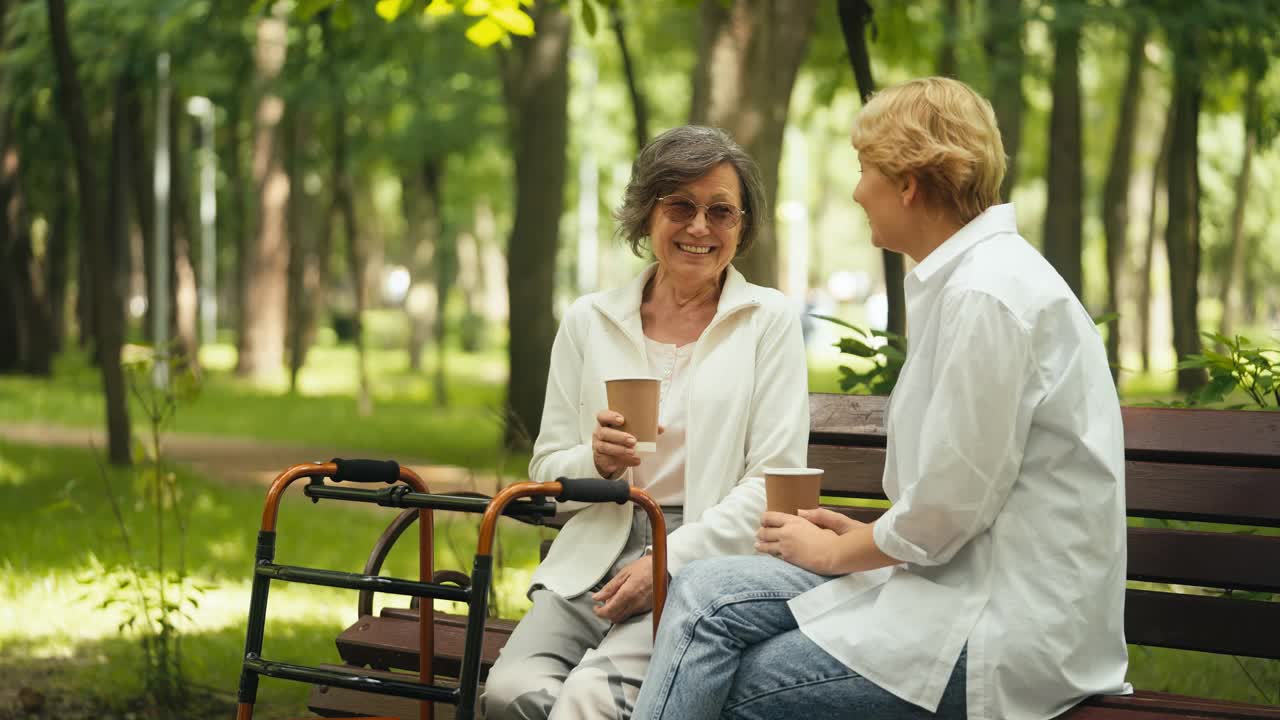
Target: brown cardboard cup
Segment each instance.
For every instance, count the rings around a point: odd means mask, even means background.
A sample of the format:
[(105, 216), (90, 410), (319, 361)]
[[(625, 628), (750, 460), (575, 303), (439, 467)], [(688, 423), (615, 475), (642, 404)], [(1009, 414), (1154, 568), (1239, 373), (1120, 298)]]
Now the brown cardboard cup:
[(810, 468), (768, 468), (764, 469), (767, 499), (767, 510), (797, 515), (799, 509), (813, 509), (818, 507), (823, 474), (823, 470)]
[(659, 407), (660, 380), (652, 377), (612, 378), (605, 381), (609, 409), (622, 415), (624, 420), (621, 430), (634, 436), (637, 440), (635, 448), (637, 453), (655, 453), (656, 449)]

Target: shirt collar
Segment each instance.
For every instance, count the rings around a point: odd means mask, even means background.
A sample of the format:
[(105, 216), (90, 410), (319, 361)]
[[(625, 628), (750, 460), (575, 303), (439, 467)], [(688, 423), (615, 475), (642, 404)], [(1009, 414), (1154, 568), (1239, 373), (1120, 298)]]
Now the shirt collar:
[(969, 249), (982, 241), (995, 235), (1007, 233), (1017, 233), (1016, 216), (1012, 202), (992, 206), (973, 219), (940, 245), (912, 270), (908, 275), (921, 283), (927, 283), (930, 278), (962, 255)]

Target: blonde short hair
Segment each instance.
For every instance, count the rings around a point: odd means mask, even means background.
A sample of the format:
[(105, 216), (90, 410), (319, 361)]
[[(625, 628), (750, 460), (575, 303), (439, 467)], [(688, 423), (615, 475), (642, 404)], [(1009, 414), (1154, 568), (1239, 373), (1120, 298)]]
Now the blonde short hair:
[(958, 213), (961, 222), (968, 222), (999, 201), (999, 192), (1006, 168), (1006, 159), (995, 115), (989, 102), (964, 83), (944, 77), (930, 77), (887, 88), (875, 94), (855, 118), (851, 140), (862, 162), (869, 163), (890, 177), (915, 176), (927, 202), (936, 207)]

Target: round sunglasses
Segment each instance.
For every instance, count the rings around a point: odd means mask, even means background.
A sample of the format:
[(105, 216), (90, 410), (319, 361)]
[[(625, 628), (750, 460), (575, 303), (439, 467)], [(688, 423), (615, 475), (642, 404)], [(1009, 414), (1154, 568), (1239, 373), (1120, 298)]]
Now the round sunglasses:
[(738, 225), (746, 211), (728, 203), (718, 202), (707, 205), (695, 203), (689, 198), (679, 195), (670, 195), (656, 198), (665, 216), (671, 221), (678, 224), (686, 224), (693, 221), (699, 210), (704, 210), (708, 224), (718, 230), (729, 230)]

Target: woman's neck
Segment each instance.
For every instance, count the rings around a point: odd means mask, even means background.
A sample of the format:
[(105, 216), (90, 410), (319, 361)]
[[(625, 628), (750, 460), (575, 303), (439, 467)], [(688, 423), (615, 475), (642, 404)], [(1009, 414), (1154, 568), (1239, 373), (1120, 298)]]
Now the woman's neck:
[(918, 264), (947, 240), (959, 231), (965, 224), (947, 214), (926, 213), (916, 230), (916, 237), (919, 239), (914, 248), (910, 249), (907, 254)]
[(717, 303), (723, 283), (723, 273), (707, 281), (694, 283), (682, 282), (676, 277), (659, 266), (646, 288), (645, 300), (655, 302), (681, 310), (692, 310)]

